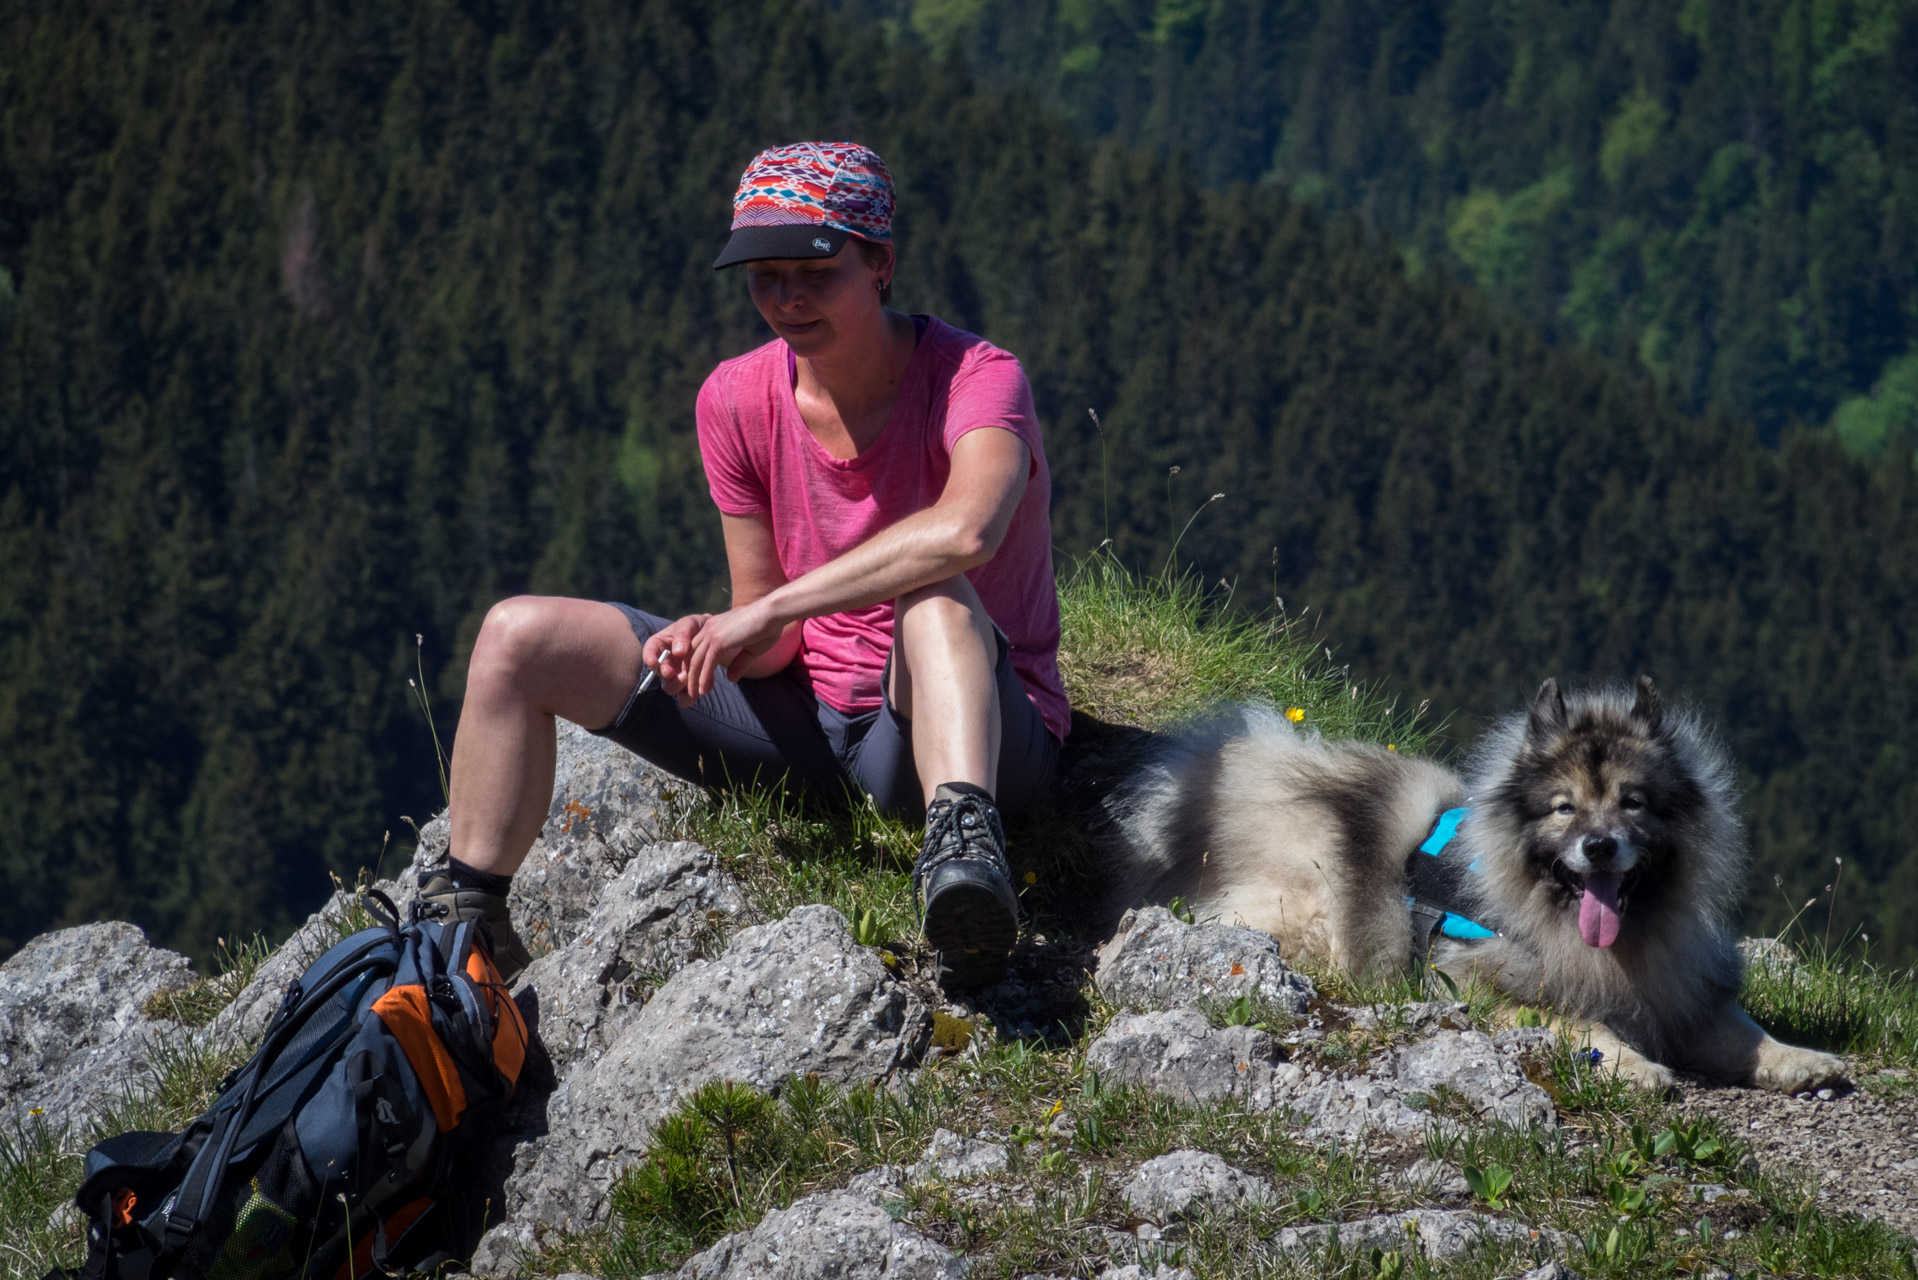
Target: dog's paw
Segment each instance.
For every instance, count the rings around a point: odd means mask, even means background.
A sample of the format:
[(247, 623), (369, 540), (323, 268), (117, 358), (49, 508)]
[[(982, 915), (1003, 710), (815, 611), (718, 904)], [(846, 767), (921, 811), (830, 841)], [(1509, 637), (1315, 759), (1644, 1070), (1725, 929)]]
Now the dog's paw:
[(1761, 1049), (1753, 1083), (1759, 1088), (1791, 1094), (1813, 1090), (1849, 1079), (1847, 1067), (1842, 1058), (1825, 1052), (1772, 1042)]
[(1613, 1069), (1617, 1075), (1639, 1088), (1661, 1092), (1675, 1085), (1676, 1075), (1672, 1069), (1633, 1053), (1620, 1053), (1613, 1063)]

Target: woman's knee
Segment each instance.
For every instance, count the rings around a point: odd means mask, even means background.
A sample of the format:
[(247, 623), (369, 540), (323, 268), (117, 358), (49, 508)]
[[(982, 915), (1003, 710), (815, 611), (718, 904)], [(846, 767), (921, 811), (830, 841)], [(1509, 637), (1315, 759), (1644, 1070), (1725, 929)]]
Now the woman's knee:
[(918, 633), (962, 633), (968, 630), (983, 639), (989, 639), (993, 633), (993, 623), (972, 584), (962, 574), (902, 594), (895, 602), (895, 624), (906, 638)]
[(518, 596), (497, 602), (489, 609), (475, 642), (469, 665), (469, 682), (502, 682), (519, 683), (527, 673), (538, 669), (546, 657), (557, 628), (552, 599), (535, 596)]

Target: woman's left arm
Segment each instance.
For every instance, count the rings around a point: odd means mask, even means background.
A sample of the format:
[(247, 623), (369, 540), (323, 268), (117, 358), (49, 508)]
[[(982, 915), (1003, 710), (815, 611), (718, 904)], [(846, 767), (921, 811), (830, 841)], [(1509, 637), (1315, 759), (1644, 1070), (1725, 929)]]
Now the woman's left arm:
[[(863, 607), (954, 576), (986, 562), (996, 554), (1025, 490), (1032, 464), (1029, 447), (1013, 430), (983, 426), (960, 437), (952, 446), (950, 475), (938, 500), (927, 509), (905, 517), (839, 557), (750, 601), (713, 617), (699, 630), (687, 659), (687, 687), (695, 698), (710, 689), (720, 667), (731, 673), (739, 652), (770, 643), (789, 625), (805, 619)], [(741, 663), (740, 675), (752, 673)]]

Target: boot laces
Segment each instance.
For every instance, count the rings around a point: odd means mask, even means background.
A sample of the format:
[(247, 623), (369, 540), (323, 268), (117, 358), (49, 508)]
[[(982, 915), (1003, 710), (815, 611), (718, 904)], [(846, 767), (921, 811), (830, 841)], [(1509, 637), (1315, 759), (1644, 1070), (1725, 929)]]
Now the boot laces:
[(1004, 849), (1005, 841), (997, 806), (976, 796), (963, 795), (952, 799), (937, 799), (928, 806), (926, 829), (921, 855), (914, 864), (912, 883), (915, 904), (921, 904), (921, 894), (925, 878), (936, 868), (956, 859), (971, 858), (985, 862), (1010, 884), (1011, 875)]

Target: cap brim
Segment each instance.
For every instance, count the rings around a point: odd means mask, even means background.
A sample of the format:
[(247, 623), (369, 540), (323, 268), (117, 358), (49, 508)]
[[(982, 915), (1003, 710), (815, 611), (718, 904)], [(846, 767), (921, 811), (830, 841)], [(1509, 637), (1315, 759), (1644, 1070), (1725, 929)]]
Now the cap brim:
[(850, 235), (847, 231), (816, 225), (743, 226), (733, 230), (727, 244), (712, 265), (715, 270), (746, 262), (776, 259), (815, 259), (836, 256)]

